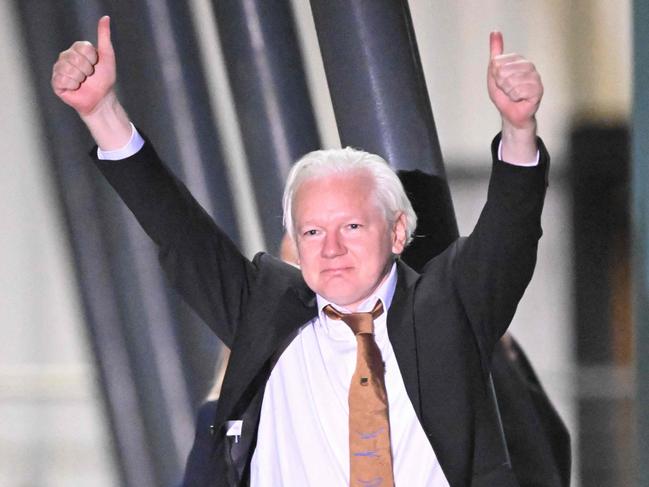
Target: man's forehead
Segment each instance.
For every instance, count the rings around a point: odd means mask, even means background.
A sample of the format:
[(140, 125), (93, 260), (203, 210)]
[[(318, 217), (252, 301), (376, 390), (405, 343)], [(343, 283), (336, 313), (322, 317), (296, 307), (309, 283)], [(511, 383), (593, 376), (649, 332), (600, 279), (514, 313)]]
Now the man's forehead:
[(302, 185), (298, 191), (294, 204), (294, 216), (300, 220), (298, 224), (306, 223), (313, 218), (360, 218), (381, 209), (380, 205), (373, 194), (373, 184), (371, 180), (361, 173), (337, 174), (312, 180)]

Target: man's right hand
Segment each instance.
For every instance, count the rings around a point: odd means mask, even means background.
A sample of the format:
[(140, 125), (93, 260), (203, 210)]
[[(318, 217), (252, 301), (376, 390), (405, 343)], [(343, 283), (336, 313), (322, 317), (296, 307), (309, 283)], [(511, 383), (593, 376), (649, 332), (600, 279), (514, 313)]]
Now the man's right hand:
[(105, 16), (99, 20), (98, 29), (98, 40), (96, 49), (89, 41), (77, 41), (68, 49), (60, 53), (57, 61), (54, 65), (51, 84), (54, 91), (64, 102), (73, 108), (82, 116), (86, 116), (94, 112), (102, 103), (113, 89), (115, 84), (116, 76), (115, 56), (111, 41), (109, 17)]
[(116, 68), (115, 55), (111, 41), (110, 19), (107, 15), (98, 21), (98, 38), (97, 47), (86, 41), (77, 41), (68, 49), (62, 52), (53, 67), (51, 83), (54, 93), (65, 103), (75, 109), (90, 130), (98, 145), (104, 150), (118, 149), (127, 143), (131, 135), (131, 128), (128, 116), (117, 99), (114, 89), (116, 78)]

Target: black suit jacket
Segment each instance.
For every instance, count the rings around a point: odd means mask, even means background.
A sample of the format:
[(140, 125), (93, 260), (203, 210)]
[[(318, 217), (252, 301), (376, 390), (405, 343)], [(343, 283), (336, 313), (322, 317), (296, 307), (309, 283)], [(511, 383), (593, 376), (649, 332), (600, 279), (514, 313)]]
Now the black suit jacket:
[(210, 400), (202, 404), (199, 409), (196, 420), (196, 428), (194, 442), (188, 456), (182, 482), (180, 487), (201, 486), (215, 485), (211, 477), (212, 474), (210, 467), (214, 444), (214, 428), (213, 421), (216, 413), (216, 409), (218, 402), (215, 400)]
[[(498, 136), (492, 145), (493, 168), (486, 205), (471, 236), (453, 243), (448, 249), (428, 263), (420, 274), (398, 261), (396, 290), (387, 318), (388, 333), (410, 400), (451, 486), (517, 486), (502, 441), (496, 408), (488, 393), (487, 380), (493, 347), (508, 325), (534, 270), (549, 158), (540, 140), (540, 165), (534, 168), (518, 168), (497, 160)], [(160, 249), (160, 260), (172, 283), (232, 351), (214, 421), (215, 431), (209, 478), (213, 486), (246, 484), (256, 436), (265, 385), (276, 359), (289, 344), (299, 327), (316, 316), (315, 297), (296, 269), (265, 253), (258, 254), (252, 261), (247, 260), (190, 195), (186, 188), (165, 168), (148, 142), (138, 154), (120, 163), (96, 161), (101, 170)], [(224, 435), (228, 420), (244, 420), (240, 442)]]
[(570, 436), (566, 427), (550, 401), (524, 352), (511, 336), (507, 342), (500, 340), (494, 350), (492, 361), (492, 374), (498, 398), (498, 403), (513, 469), (518, 481), (522, 487), (566, 487), (570, 485), (571, 463)]

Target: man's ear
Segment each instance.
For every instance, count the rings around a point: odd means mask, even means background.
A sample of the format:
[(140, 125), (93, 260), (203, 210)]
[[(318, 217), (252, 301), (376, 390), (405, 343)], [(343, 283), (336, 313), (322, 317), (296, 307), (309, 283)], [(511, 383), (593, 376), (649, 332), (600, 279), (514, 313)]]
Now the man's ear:
[(396, 255), (400, 255), (405, 248), (407, 239), (407, 228), (406, 217), (405, 213), (401, 212), (396, 219), (393, 225), (391, 233), (392, 239), (392, 253)]

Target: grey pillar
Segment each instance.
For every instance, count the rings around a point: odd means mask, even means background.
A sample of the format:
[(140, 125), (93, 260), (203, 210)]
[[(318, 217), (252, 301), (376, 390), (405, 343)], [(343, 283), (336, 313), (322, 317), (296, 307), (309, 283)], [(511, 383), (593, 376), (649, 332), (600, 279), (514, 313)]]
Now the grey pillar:
[(121, 476), (121, 485), (153, 487), (157, 484), (154, 467), (148, 452), (144, 418), (140, 409), (136, 382), (133, 376), (126, 338), (123, 332), (121, 310), (118, 301), (112, 268), (108, 257), (110, 250), (106, 240), (105, 211), (97, 197), (101, 192), (86, 153), (92, 145), (84, 128), (72, 111), (56, 100), (49, 87), (51, 66), (58, 52), (83, 35), (80, 18), (92, 14), (85, 9), (76, 9), (73, 5), (64, 13), (53, 4), (34, 1), (16, 1), (16, 8), (20, 16), (37, 95), (37, 102), (43, 111), (43, 124), (52, 161), (51, 169), (56, 181), (67, 226), (84, 313), (100, 377), (115, 450), (115, 457)]
[(281, 200), (285, 179), (292, 163), (307, 152), (321, 148), (306, 82), (289, 0), (220, 0), (213, 2), (217, 24), (239, 121), (257, 204), (269, 250), (275, 251), (283, 234)]
[(122, 485), (144, 487), (178, 483), (194, 430), (194, 406), (203, 399), (207, 382), (213, 378), (218, 341), (188, 310), (168, 286), (159, 269), (155, 249), (92, 165), (87, 154), (93, 142), (73, 111), (55, 98), (49, 85), (52, 65), (58, 53), (80, 38), (95, 41), (97, 19), (104, 13), (111, 14), (118, 64), (120, 97), (135, 122), (153, 140), (164, 159), (178, 173), (222, 227), (237, 237), (218, 141), (205, 96), (205, 86), (197, 56), (193, 55), (196, 49), (188, 8), (185, 2), (149, 0), (141, 2), (110, 2), (114, 8), (104, 9), (99, 1), (41, 2), (37, 0), (15, 1), (21, 20), (37, 97), (34, 102), (42, 109), (43, 128), (66, 222), (84, 313), (101, 380)]
[(633, 228), (634, 232), (633, 252), (635, 260), (633, 268), (635, 273), (634, 280), (636, 339), (636, 381), (637, 387), (636, 404), (637, 426), (637, 459), (635, 463), (638, 467), (637, 487), (649, 485), (649, 406), (649, 328), (649, 138), (646, 131), (649, 126), (649, 51), (647, 47), (649, 43), (649, 0), (635, 0), (634, 5), (634, 75), (632, 153)]
[(418, 236), (404, 255), (404, 259), (416, 268), (421, 267), (429, 258), (442, 250), (457, 237), (458, 232), (434, 122), (418, 52), (407, 0), (310, 0), (342, 144), (360, 148), (381, 155), (398, 171), (421, 219), (417, 232)]

